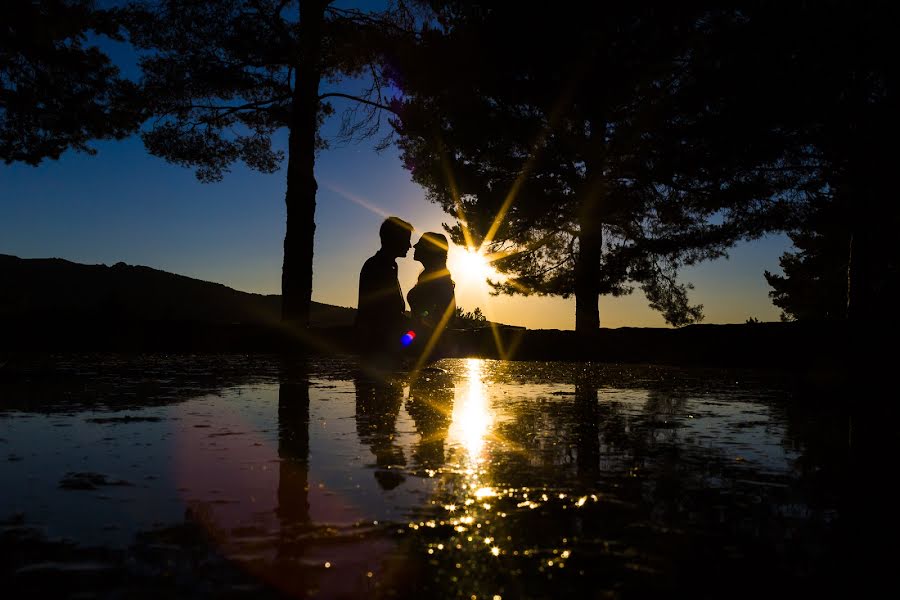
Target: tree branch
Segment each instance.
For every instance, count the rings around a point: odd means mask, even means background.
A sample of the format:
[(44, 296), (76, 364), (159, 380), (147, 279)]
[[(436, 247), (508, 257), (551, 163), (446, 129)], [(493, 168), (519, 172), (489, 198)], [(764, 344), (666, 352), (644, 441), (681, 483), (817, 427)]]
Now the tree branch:
[[(384, 27), (395, 30), (397, 32), (412, 36), (417, 39), (421, 36), (417, 31), (407, 29), (385, 18), (379, 18), (370, 13), (365, 13), (358, 9), (353, 8), (347, 9), (343, 9), (332, 6), (328, 6), (325, 10), (333, 16), (350, 20), (359, 23), (363, 23), (380, 27)], [(382, 17), (388, 13), (373, 13)]]
[(348, 94), (333, 92), (319, 95), (319, 101), (331, 97), (338, 97), (353, 100), (360, 103), (368, 105), (388, 111), (394, 114), (399, 114), (393, 109), (387, 105), (376, 102)]
[(238, 106), (205, 105), (197, 104), (188, 105), (190, 109), (199, 109), (219, 111), (225, 111), (226, 114), (231, 114), (242, 110), (246, 110), (255, 108), (259, 108), (265, 105), (288, 100), (292, 97), (289, 95), (285, 95), (274, 98), (253, 102)]

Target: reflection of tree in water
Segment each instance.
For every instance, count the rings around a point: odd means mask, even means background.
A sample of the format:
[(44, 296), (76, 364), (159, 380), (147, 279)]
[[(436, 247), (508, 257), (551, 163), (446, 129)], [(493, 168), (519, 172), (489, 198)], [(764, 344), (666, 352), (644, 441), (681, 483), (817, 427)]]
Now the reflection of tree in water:
[(559, 398), (517, 398), (505, 406), (508, 417), (497, 422), (490, 461), (455, 472), (444, 472), (435, 501), (438, 509), (432, 525), (414, 529), (424, 544), (428, 560), (425, 592), (463, 597), (552, 597), (617, 595), (616, 589), (644, 576), (639, 570), (649, 561), (626, 546), (627, 529), (642, 519), (640, 506), (633, 502), (616, 502), (603, 483), (610, 474), (602, 472), (602, 456), (609, 451), (625, 454), (627, 450), (609, 449), (614, 444), (627, 445), (626, 421), (617, 402), (598, 403), (598, 382), (588, 374), (576, 376), (574, 395), (566, 389), (552, 395)]
[[(391, 542), (374, 533), (370, 536), (354, 534), (349, 536), (338, 526), (311, 520), (309, 497), (310, 447), (310, 419), (309, 366), (304, 362), (283, 371), (279, 392), (279, 441), (280, 475), (278, 489), (278, 514), (280, 526), (276, 560), (269, 565), (249, 565), (250, 570), (259, 569), (259, 577), (286, 595), (278, 597), (308, 597), (315, 595), (325, 598), (364, 597), (364, 592), (371, 589), (371, 581), (365, 577), (366, 570), (381, 562), (392, 546)], [(389, 469), (403, 464), (403, 455), (393, 443), (396, 419), (402, 399), (402, 388), (360, 378), (357, 382), (357, 426), (360, 439), (371, 446), (380, 470), (374, 474), (383, 489), (391, 489), (404, 480), (397, 470)], [(333, 561), (334, 568), (322, 568), (324, 561)]]
[[(819, 535), (821, 547), (829, 550), (821, 559), (833, 561), (835, 570), (845, 569), (856, 560), (858, 549), (866, 547), (870, 558), (878, 560), (880, 554), (887, 556), (893, 555), (893, 547), (882, 554), (874, 545), (870, 532), (883, 526), (882, 517), (895, 511), (892, 494), (888, 503), (879, 506), (882, 493), (869, 494), (880, 473), (869, 479), (879, 461), (894, 454), (895, 421), (871, 411), (871, 407), (846, 406), (846, 390), (824, 390), (820, 387), (804, 386), (795, 390), (793, 397), (782, 407), (786, 428), (783, 443), (785, 450), (799, 453), (793, 464), (799, 490), (792, 511), (810, 517), (810, 524), (831, 522), (828, 527), (820, 525), (817, 532), (807, 525), (805, 533)], [(874, 563), (866, 567), (875, 572)]]
[(519, 451), (493, 466), (499, 479), (512, 481), (542, 479), (559, 482), (571, 477), (585, 485), (592, 485), (605, 477), (627, 471), (642, 460), (646, 445), (640, 433), (632, 428), (633, 422), (624, 403), (610, 399), (606, 394), (599, 394), (602, 386), (595, 373), (584, 371), (574, 375), (574, 392), (562, 391), (554, 393), (560, 396), (548, 401), (527, 401), (516, 406), (515, 418), (501, 423), (499, 427), (500, 436), (513, 444)]
[(406, 465), (406, 461), (402, 448), (395, 442), (396, 430), (396, 421), (403, 399), (402, 387), (398, 381), (383, 379), (360, 373), (354, 379), (356, 391), (356, 420), (357, 432), (360, 442), (369, 446), (376, 459), (376, 469), (374, 476), (383, 490), (393, 490), (405, 480), (400, 468)]
[(810, 506), (814, 508), (834, 507), (836, 491), (846, 489), (854, 452), (871, 445), (872, 439), (860, 440), (860, 433), (867, 434), (874, 430), (873, 424), (877, 422), (877, 416), (858, 414), (854, 420), (843, 402), (844, 395), (830, 396), (820, 390), (798, 389), (791, 400), (783, 408), (786, 427), (783, 443), (786, 449), (800, 454), (793, 464)]
[(420, 440), (415, 449), (413, 459), (417, 471), (436, 470), (443, 466), (445, 458), (445, 443), (452, 416), (454, 389), (452, 378), (439, 375), (432, 376), (421, 375), (411, 382), (409, 398), (406, 404), (406, 410), (414, 421)]
[(633, 473), (647, 466), (648, 460), (656, 464), (659, 459), (677, 458), (679, 419), (683, 418), (684, 407), (689, 395), (670, 386), (647, 389), (643, 406), (638, 411), (628, 403), (611, 399), (619, 390), (602, 390), (598, 374), (587, 371), (576, 376), (574, 403), (558, 413), (568, 414), (575, 425), (571, 436), (576, 452), (576, 461), (579, 475), (590, 473), (605, 475), (627, 472)]
[[(792, 474), (741, 459), (739, 449), (744, 442), (721, 438), (725, 445), (705, 446), (684, 435), (688, 403), (702, 391), (721, 392), (723, 401), (746, 399), (725, 380), (704, 381), (702, 389), (689, 379), (668, 380), (635, 388), (602, 391), (604, 379), (586, 370), (573, 374), (574, 393), (562, 390), (553, 394), (559, 397), (509, 403), (509, 418), (500, 422), (498, 432), (514, 451), (501, 451), (493, 456), (485, 478), (506, 485), (513, 495), (491, 501), (493, 514), (505, 510), (507, 517), (498, 521), (485, 513), (479, 533), (509, 540), (522, 558), (525, 549), (542, 560), (518, 558), (522, 582), (513, 583), (500, 573), (481, 573), (482, 591), (498, 585), (517, 586), (535, 596), (550, 583), (541, 572), (562, 553), (546, 556), (547, 539), (577, 539), (565, 572), (582, 567), (610, 573), (610, 581), (594, 580), (594, 594), (608, 583), (621, 590), (657, 591), (730, 589), (729, 594), (753, 596), (764, 582), (783, 577), (787, 590), (823, 590), (834, 580), (831, 560), (821, 549), (838, 547), (826, 531), (826, 521), (794, 507), (806, 505), (798, 496)], [(579, 591), (580, 583), (559, 573), (553, 576), (554, 594)], [(599, 501), (573, 505), (573, 498), (592, 498), (594, 493)], [(764, 578), (746, 581), (746, 573), (765, 574)], [(753, 383), (763, 398), (767, 393), (764, 383)], [(456, 553), (451, 560), (466, 565), (467, 558)], [(458, 498), (446, 498), (444, 504), (462, 505)], [(470, 529), (458, 537), (464, 547)], [(824, 582), (812, 584), (812, 575)], [(741, 579), (740, 591), (732, 586)]]
[(87, 410), (134, 410), (172, 405), (210, 394), (220, 394), (223, 390), (262, 381), (270, 381), (277, 373), (277, 369), (270, 359), (241, 355), (237, 357), (230, 356), (192, 355), (188, 361), (183, 356), (164, 354), (147, 354), (136, 358), (130, 354), (67, 355), (16, 355), (0, 372), (0, 412), (12, 410), (50, 414)]
[(277, 513), (281, 524), (278, 554), (291, 556), (301, 553), (298, 546), (299, 530), (308, 526), (310, 522), (308, 492), (309, 452), (309, 410), (310, 406), (309, 384), (305, 370), (299, 366), (283, 371), (279, 389), (278, 416), (278, 432), (279, 480), (277, 493), (278, 503)]
[(642, 419), (647, 425), (655, 430), (655, 439), (659, 439), (658, 434), (665, 432), (670, 435), (663, 436), (664, 441), (674, 441), (678, 438), (677, 431), (678, 419), (683, 416), (685, 405), (689, 397), (689, 393), (674, 386), (667, 385), (658, 387), (652, 387), (647, 390), (647, 398), (642, 409)]
[(575, 423), (574, 442), (578, 478), (586, 483), (594, 482), (599, 474), (601, 450), (599, 426), (600, 416), (600, 411), (598, 403), (598, 387), (593, 379), (581, 377), (575, 383), (575, 398), (573, 406)]
[[(678, 431), (685, 416), (684, 410), (689, 394), (668, 384), (647, 390), (647, 398), (632, 428), (632, 440), (635, 450), (635, 468), (649, 469), (650, 473), (639, 477), (642, 500), (649, 509), (648, 519), (652, 526), (664, 529), (671, 524), (681, 523), (692, 527), (691, 521), (703, 510), (698, 504), (703, 504), (704, 498), (698, 499), (695, 492), (700, 492), (701, 496), (708, 496), (708, 487), (703, 483), (708, 477), (703, 460), (691, 461), (686, 454)], [(709, 464), (720, 462), (720, 457), (710, 457)]]

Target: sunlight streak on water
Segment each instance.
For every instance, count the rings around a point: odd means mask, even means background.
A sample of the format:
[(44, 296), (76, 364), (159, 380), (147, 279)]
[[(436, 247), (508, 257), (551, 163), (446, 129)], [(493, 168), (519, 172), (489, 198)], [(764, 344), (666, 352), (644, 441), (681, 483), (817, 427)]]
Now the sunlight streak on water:
[(451, 424), (448, 432), (448, 436), (451, 444), (457, 444), (465, 449), (469, 465), (476, 465), (482, 461), (485, 441), (493, 423), (493, 416), (488, 406), (486, 388), (483, 378), (484, 361), (480, 359), (466, 359), (467, 381), (466, 386), (461, 389), (461, 397), (455, 398)]

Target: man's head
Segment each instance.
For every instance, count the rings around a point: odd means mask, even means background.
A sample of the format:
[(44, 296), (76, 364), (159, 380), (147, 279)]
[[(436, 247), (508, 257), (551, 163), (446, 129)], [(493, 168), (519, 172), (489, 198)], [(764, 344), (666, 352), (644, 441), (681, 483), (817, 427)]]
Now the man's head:
[(385, 219), (380, 228), (380, 236), (382, 249), (390, 255), (396, 257), (402, 257), (406, 256), (411, 246), (410, 244), (412, 229), (411, 224), (397, 217), (392, 216)]

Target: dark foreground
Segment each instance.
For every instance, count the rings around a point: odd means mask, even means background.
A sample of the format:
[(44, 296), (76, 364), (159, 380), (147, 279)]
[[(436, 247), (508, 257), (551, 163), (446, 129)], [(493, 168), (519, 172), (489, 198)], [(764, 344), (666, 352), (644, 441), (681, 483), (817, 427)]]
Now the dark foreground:
[(597, 364), (448, 359), (419, 374), (365, 375), (350, 358), (315, 359), (231, 356), (94, 356), (21, 358), (0, 369), (0, 555), (4, 597), (195, 598), (298, 597), (430, 597), (435, 598), (834, 597), (862, 591), (877, 573), (878, 546), (864, 545), (859, 514), (857, 466), (879, 457), (861, 454), (859, 419), (847, 399), (786, 376), (759, 371)]

